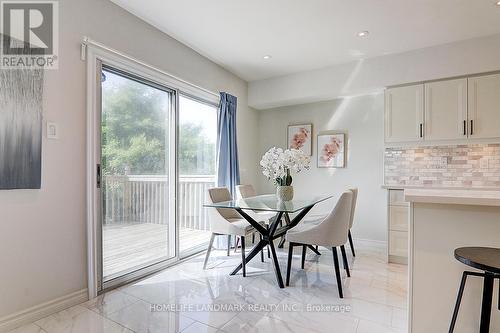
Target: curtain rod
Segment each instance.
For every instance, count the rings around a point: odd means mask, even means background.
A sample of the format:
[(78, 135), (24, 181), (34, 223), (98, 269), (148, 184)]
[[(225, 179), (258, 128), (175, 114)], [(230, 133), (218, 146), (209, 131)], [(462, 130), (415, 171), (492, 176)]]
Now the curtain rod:
[[(82, 41), (82, 46), (85, 47), (89, 45), (96, 47), (125, 58), (128, 60), (135, 62), (150, 69), (158, 72), (171, 78), (179, 81), (194, 88), (201, 90), (206, 93), (219, 97), (219, 93), (214, 92), (186, 81), (178, 77), (146, 63), (116, 50), (106, 46), (103, 44), (93, 40), (85, 36)], [(82, 50), (82, 60), (85, 60), (85, 56)]]

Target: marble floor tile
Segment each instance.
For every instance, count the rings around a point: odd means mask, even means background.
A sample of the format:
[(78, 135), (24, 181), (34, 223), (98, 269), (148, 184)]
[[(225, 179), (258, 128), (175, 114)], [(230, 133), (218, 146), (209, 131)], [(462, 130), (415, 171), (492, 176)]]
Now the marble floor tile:
[(360, 320), (356, 333), (403, 333), (407, 332), (404, 330), (393, 328), (366, 320)]
[(152, 304), (165, 304), (173, 302), (176, 298), (183, 297), (187, 297), (191, 295), (197, 295), (206, 291), (207, 286), (204, 281), (197, 279), (188, 279), (180, 278), (169, 281), (159, 280), (156, 278), (149, 280), (149, 279), (121, 288), (120, 290), (125, 293)]
[(218, 311), (189, 311), (180, 313), (196, 321), (204, 324), (211, 327), (220, 328), (228, 322), (238, 314), (238, 312)]
[(35, 322), (35, 324), (41, 327), (48, 333), (119, 333), (131, 333), (132, 331), (82, 306), (75, 306)]
[(138, 301), (120, 310), (109, 315), (108, 318), (121, 325), (128, 328), (137, 333), (176, 332), (182, 331), (194, 322), (193, 320), (177, 312), (165, 311), (161, 308), (160, 311), (151, 311), (151, 304), (142, 301)]
[(262, 313), (242, 312), (236, 316), (230, 321), (222, 327), (222, 331), (229, 333), (237, 333), (241, 332), (248, 333), (270, 332), (297, 333), (312, 333), (317, 332), (312, 329), (290, 324), (281, 320), (263, 315)]
[(349, 289), (348, 293), (351, 297), (360, 299), (379, 304), (401, 308), (407, 308), (407, 299), (406, 297), (392, 291), (383, 289), (366, 286), (357, 286)]
[(343, 305), (345, 310), (341, 309), (341, 313), (354, 318), (369, 320), (387, 326), (391, 326), (393, 317), (393, 311), (394, 307), (371, 302), (365, 300), (354, 298), (347, 298), (341, 299), (335, 294), (326, 295), (326, 294), (321, 296), (315, 296), (308, 301), (308, 303), (320, 305), (321, 304), (334, 304)]
[(407, 309), (393, 308), (392, 320), (391, 321), (391, 326), (400, 329), (407, 329), (408, 327), (408, 311)]
[(81, 305), (95, 312), (104, 316), (109, 315), (125, 307), (139, 301), (139, 299), (135, 297), (129, 295), (118, 290), (115, 290), (101, 295)]
[(355, 333), (359, 320), (351, 316), (345, 314), (320, 310), (308, 312), (303, 310), (306, 309), (307, 305), (300, 311), (274, 311), (269, 313), (268, 316), (272, 318), (278, 319), (286, 323), (291, 327), (303, 327), (308, 329), (312, 332), (325, 332), (323, 333), (331, 332), (334, 327), (336, 332), (349, 333)]
[(182, 333), (214, 333), (218, 332), (223, 333), (223, 331), (219, 330), (216, 328), (197, 322), (195, 322), (189, 326), (182, 331)]
[(9, 333), (47, 333), (42, 328), (34, 324), (29, 324), (24, 326), (23, 326), (8, 332)]
[[(44, 333), (89, 332), (96, 333), (133, 332), (137, 333), (172, 332), (268, 332), (272, 333), (291, 332), (295, 333), (310, 332), (366, 333), (404, 333), (407, 328), (407, 266), (386, 263), (385, 250), (378, 247), (356, 244), (357, 257), (353, 257), (347, 248), (347, 253), (352, 276), (348, 278), (343, 269), (341, 273), (344, 298), (339, 298), (331, 250), (320, 248), (321, 256), (308, 251), (304, 270), (300, 268), (300, 250), (295, 253), (292, 268), (290, 286), (283, 289), (278, 288), (272, 262), (266, 255), (263, 264), (258, 256), (247, 265), (247, 277), (243, 277), (241, 272), (233, 276), (228, 275), (241, 261), (240, 252), (226, 256), (226, 251), (214, 251), (208, 270), (202, 270), (204, 254), (192, 258), (182, 263), (136, 282), (107, 293), (81, 305), (65, 310), (24, 327), (11, 333)], [(286, 278), (287, 248), (277, 250), (278, 260), (283, 278)]]

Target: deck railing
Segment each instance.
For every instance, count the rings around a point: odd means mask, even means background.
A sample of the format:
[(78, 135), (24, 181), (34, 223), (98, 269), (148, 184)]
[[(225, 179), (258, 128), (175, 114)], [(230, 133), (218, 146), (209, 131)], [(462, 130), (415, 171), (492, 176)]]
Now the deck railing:
[[(169, 219), (169, 182), (167, 176), (131, 175), (108, 175), (103, 177), (104, 215), (104, 224), (142, 223), (161, 224), (167, 224)], [(209, 230), (207, 211), (203, 206), (207, 189), (215, 186), (215, 176), (181, 175), (179, 179), (179, 189), (178, 214), (180, 227), (201, 230)]]

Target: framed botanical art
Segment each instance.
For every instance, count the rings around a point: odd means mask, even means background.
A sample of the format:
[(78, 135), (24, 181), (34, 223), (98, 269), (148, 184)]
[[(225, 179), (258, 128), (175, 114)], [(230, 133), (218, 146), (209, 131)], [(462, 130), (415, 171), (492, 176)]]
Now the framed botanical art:
[(299, 149), (303, 151), (306, 155), (311, 156), (312, 154), (312, 124), (300, 124), (298, 125), (289, 125), (287, 132), (287, 147), (290, 149)]
[(345, 168), (345, 133), (326, 133), (324, 134), (319, 134), (317, 140), (317, 162), (318, 168)]

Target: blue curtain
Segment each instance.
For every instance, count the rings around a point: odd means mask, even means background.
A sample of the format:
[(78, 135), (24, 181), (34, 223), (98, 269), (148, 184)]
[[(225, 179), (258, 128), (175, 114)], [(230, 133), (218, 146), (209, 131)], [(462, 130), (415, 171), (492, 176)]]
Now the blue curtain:
[(220, 92), (220, 102), (218, 118), (217, 154), (218, 170), (218, 186), (222, 187), (226, 187), (230, 190), (234, 198), (235, 192), (235, 188), (240, 182), (240, 178), (238, 156), (236, 133), (236, 120), (237, 98), (224, 92)]

